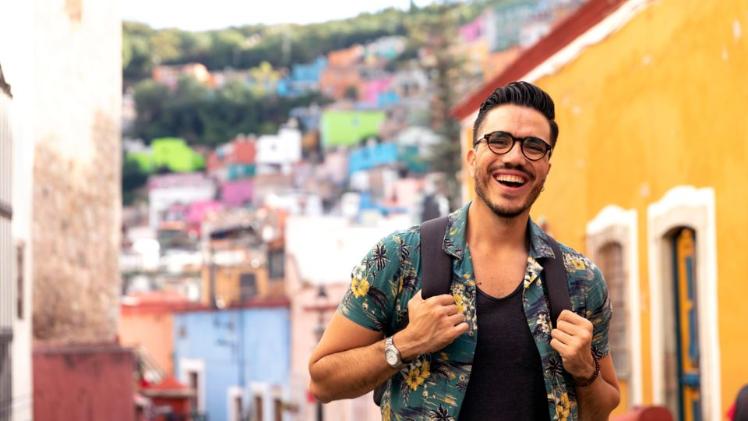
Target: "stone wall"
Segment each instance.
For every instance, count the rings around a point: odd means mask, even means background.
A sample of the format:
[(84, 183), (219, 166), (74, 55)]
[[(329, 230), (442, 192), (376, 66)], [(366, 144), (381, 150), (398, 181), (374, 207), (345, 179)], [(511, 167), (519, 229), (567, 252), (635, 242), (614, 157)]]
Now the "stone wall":
[(121, 23), (117, 1), (38, 0), (34, 9), (35, 26), (44, 30), (34, 32), (33, 52), (34, 92), (34, 140), (32, 242), (34, 269), (34, 336), (36, 340), (59, 343), (108, 342), (116, 339), (120, 282), (118, 263), (120, 228), (120, 182), (121, 44)]

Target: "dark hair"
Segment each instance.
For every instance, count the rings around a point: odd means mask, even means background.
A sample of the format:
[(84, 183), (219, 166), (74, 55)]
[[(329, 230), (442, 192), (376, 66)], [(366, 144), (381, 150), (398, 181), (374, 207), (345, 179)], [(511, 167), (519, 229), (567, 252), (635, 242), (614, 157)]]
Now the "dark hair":
[(551, 136), (551, 147), (555, 146), (559, 131), (555, 118), (555, 108), (554, 103), (550, 95), (538, 87), (530, 83), (523, 81), (515, 81), (497, 89), (481, 104), (479, 112), (473, 127), (473, 142), (475, 143), (478, 131), (485, 117), (490, 110), (504, 104), (511, 104), (528, 107), (536, 110), (545, 116), (550, 124)]

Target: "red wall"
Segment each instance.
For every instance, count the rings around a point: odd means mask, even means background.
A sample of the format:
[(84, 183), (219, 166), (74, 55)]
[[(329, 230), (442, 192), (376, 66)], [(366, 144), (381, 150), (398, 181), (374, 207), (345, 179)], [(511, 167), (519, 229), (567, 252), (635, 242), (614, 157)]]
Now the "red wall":
[(64, 420), (89, 421), (107, 420), (118, 421), (131, 421), (135, 420), (134, 403), (134, 386), (133, 382), (134, 358), (131, 350), (114, 345), (84, 345), (82, 346), (34, 346), (33, 358), (34, 419), (38, 421)]

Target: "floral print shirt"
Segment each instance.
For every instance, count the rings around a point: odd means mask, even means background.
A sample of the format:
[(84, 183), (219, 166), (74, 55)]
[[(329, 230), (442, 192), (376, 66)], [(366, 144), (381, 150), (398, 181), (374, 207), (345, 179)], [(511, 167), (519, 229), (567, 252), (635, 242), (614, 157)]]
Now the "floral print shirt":
[[(457, 420), (468, 384), (477, 341), (476, 288), (471, 257), (466, 245), (468, 204), (450, 215), (442, 248), (452, 257), (452, 275), (451, 292), (460, 311), (465, 314), (470, 329), (445, 348), (432, 354), (422, 355), (405, 365), (400, 372), (389, 379), (381, 404), (383, 421), (430, 420)], [(416, 226), (407, 230), (393, 233), (380, 241), (353, 270), (351, 284), (338, 309), (345, 317), (366, 328), (382, 332), (387, 337), (407, 326), (407, 302), (421, 289), (420, 260), (420, 229)], [(543, 289), (544, 273), (538, 259), (554, 256), (546, 235), (532, 220), (529, 224), (530, 247), (522, 289), (524, 313), (541, 358), (551, 420), (578, 420), (578, 411), (573, 380), (563, 369), (561, 357), (550, 345), (551, 326), (548, 301)], [(588, 258), (561, 244), (572, 309), (594, 324), (592, 350), (599, 358), (608, 354), (608, 328), (611, 312), (606, 285), (598, 268)]]

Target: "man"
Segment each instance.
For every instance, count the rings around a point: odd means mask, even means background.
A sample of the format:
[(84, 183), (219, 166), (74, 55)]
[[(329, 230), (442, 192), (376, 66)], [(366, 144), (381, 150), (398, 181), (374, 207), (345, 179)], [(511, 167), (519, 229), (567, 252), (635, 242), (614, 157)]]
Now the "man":
[(561, 312), (554, 330), (543, 285), (545, 278), (539, 259), (554, 257), (547, 235), (529, 219), (530, 209), (543, 187), (551, 166), (550, 159), (558, 135), (553, 102), (549, 95), (534, 85), (516, 81), (496, 90), (481, 106), (472, 131), (474, 147), (465, 154), (468, 169), (475, 182), (476, 200), (450, 215), (442, 249), (452, 257), (451, 293), (425, 299), (421, 298), (419, 227), (392, 234), (379, 242), (353, 271), (351, 286), (310, 359), (311, 391), (322, 402), (359, 396), (387, 381), (381, 405), (383, 420), (606, 420), (619, 401), (618, 385), (608, 347), (607, 334), (611, 312), (606, 286), (599, 269), (578, 252), (561, 245), (572, 309)]

